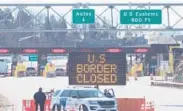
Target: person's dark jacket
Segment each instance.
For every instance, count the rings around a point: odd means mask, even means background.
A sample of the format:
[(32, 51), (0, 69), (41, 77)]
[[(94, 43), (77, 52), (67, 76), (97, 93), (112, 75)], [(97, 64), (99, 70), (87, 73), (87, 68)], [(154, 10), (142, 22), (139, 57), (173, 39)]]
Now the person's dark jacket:
[(34, 99), (36, 103), (43, 104), (44, 104), (45, 100), (46, 100), (46, 96), (45, 93), (41, 92), (36, 92), (34, 95)]

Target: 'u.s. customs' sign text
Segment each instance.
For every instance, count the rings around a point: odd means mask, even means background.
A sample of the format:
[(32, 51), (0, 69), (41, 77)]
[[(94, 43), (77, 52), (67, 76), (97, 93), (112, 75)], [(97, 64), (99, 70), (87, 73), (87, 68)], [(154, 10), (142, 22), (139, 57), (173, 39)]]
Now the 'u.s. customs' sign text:
[(112, 53), (88, 52), (73, 52), (69, 54), (68, 66), (69, 84), (72, 85), (125, 85), (126, 83), (126, 54), (124, 53)]
[(162, 11), (160, 10), (121, 10), (120, 13), (120, 24), (161, 24), (162, 22)]

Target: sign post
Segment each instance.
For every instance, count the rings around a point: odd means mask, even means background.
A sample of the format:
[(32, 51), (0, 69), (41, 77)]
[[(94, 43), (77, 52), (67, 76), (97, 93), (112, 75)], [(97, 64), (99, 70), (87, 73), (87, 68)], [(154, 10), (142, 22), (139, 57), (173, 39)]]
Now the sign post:
[(72, 12), (72, 18), (73, 24), (94, 24), (95, 22), (95, 10), (93, 9), (73, 9)]
[(120, 24), (161, 24), (162, 22), (162, 10), (121, 10), (120, 13)]

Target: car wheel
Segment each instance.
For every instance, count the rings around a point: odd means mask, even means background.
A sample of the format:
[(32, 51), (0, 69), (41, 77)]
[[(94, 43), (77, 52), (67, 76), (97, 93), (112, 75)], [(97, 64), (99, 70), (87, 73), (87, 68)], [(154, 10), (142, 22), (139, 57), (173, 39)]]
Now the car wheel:
[(87, 107), (84, 105), (82, 105), (79, 107), (79, 111), (88, 111)]
[(54, 105), (51, 110), (52, 111), (61, 111), (61, 106), (59, 105)]

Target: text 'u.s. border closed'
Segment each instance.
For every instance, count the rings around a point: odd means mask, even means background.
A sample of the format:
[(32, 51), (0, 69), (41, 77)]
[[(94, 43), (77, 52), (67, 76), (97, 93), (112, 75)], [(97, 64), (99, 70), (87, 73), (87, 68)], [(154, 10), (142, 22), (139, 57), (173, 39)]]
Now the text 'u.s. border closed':
[(125, 57), (126, 57), (124, 53), (116, 53), (112, 54), (108, 53), (101, 53), (97, 52), (93, 53), (84, 53), (74, 52), (69, 55), (69, 60), (68, 64), (69, 70), (68, 69), (69, 77), (69, 84), (72, 85), (80, 85), (78, 84), (87, 85), (92, 84), (92, 85), (96, 84), (107, 85), (125, 85), (126, 83), (126, 62)]

